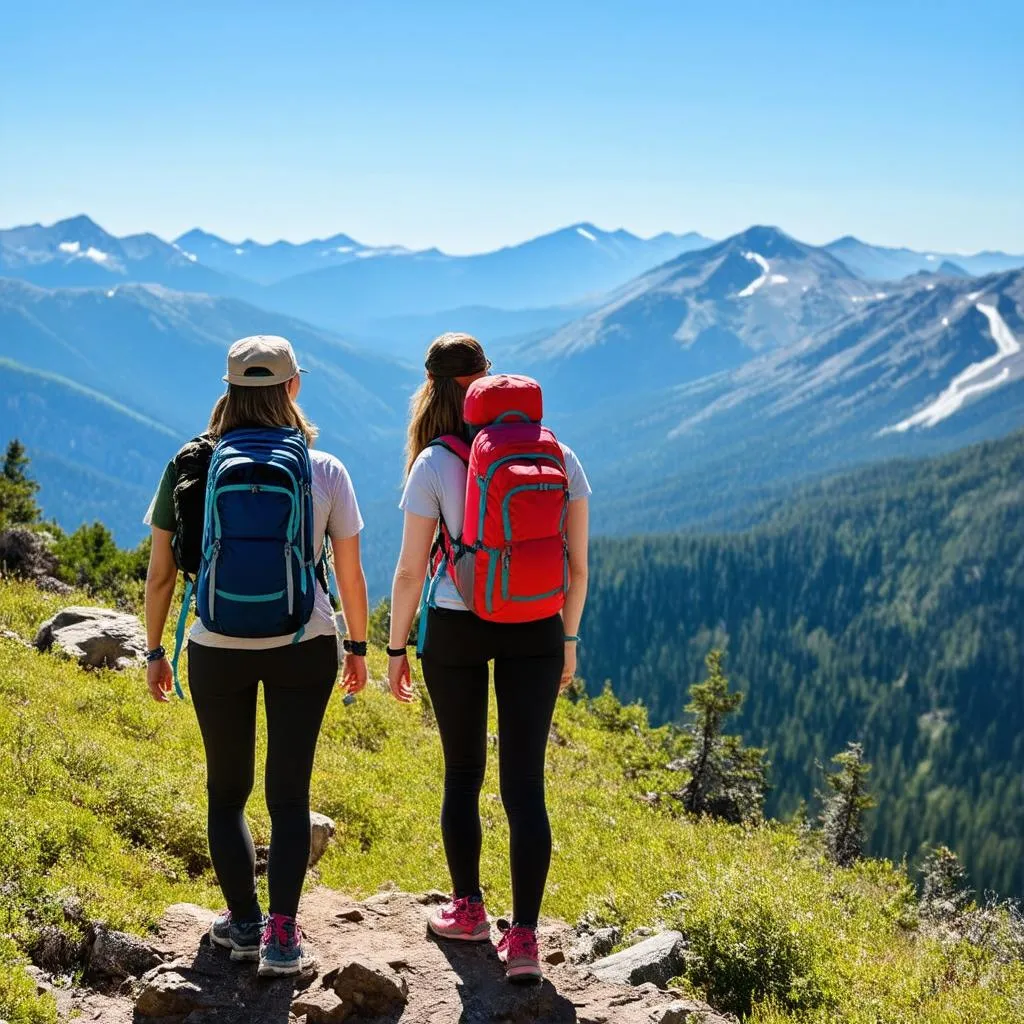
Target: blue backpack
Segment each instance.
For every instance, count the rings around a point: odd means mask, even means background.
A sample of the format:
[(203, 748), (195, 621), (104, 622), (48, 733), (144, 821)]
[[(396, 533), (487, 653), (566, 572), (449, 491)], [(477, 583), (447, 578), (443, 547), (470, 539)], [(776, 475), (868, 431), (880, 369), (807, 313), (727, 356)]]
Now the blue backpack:
[[(297, 643), (312, 615), (318, 576), (313, 533), (312, 475), (309, 452), (303, 433), (293, 428), (243, 428), (224, 434), (212, 452), (207, 478), (200, 566), (194, 586), (198, 614), (206, 629), (223, 635), (248, 638), (281, 636), (292, 632)], [(177, 664), (184, 635), (184, 622), (194, 587), (187, 576), (173, 664), (176, 690), (181, 695), (177, 679)]]

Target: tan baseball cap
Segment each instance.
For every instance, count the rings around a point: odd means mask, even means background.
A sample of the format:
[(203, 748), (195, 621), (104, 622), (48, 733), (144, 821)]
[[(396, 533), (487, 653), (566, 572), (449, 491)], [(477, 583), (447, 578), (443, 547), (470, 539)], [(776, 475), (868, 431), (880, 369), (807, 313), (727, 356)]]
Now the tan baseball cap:
[(241, 339), (233, 343), (228, 351), (227, 372), (222, 379), (232, 385), (249, 386), (269, 386), (287, 382), (298, 373), (306, 371), (298, 365), (291, 343), (284, 337), (257, 335)]

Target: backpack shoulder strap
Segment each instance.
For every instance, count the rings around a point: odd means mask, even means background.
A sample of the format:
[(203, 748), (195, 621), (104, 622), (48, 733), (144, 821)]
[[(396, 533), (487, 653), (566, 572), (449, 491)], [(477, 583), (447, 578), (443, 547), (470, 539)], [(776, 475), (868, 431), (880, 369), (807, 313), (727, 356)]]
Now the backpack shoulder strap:
[(444, 448), (451, 452), (461, 459), (467, 466), (469, 462), (470, 450), (470, 445), (462, 438), (455, 435), (443, 435), (429, 442), (428, 447), (436, 446)]

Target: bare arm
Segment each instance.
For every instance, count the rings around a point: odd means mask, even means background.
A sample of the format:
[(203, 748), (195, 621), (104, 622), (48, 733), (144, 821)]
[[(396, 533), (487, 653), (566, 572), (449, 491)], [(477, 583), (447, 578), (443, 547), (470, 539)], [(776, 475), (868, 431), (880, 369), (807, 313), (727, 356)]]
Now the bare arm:
[[(586, 600), (588, 584), (589, 518), (589, 499), (582, 498), (570, 502), (566, 526), (569, 563), (569, 586), (562, 615), (566, 636), (576, 636), (578, 632)], [(576, 643), (568, 640), (565, 645), (565, 666), (562, 679), (563, 690), (571, 682), (576, 670)]]
[[(160, 646), (175, 588), (177, 572), (171, 546), (172, 532), (151, 526), (152, 545), (145, 587), (145, 617), (148, 650), (153, 650)], [(169, 663), (165, 658), (147, 665), (147, 684), (154, 699), (160, 702), (168, 701), (172, 675)]]
[[(366, 582), (361, 560), (359, 534), (340, 540), (332, 540), (332, 549), (340, 599), (349, 639), (359, 642), (366, 640), (368, 620), (368, 599)], [(365, 687), (368, 677), (365, 658), (354, 654), (345, 654), (341, 685), (350, 694), (355, 694)]]
[(367, 633), (368, 615), (368, 598), (366, 580), (361, 562), (359, 534), (342, 540), (332, 540), (332, 547), (341, 603), (349, 638), (356, 641), (365, 641)]
[[(405, 648), (414, 618), (428, 566), (430, 550), (437, 524), (436, 519), (405, 512), (402, 547), (393, 582), (389, 646), (393, 649)], [(404, 653), (389, 658), (388, 680), (391, 691), (397, 700), (404, 703), (412, 702), (413, 694), (408, 657)]]
[(406, 512), (404, 519), (402, 548), (393, 581), (389, 646), (396, 648), (405, 647), (416, 612), (428, 567), (429, 555), (437, 525), (436, 520)]

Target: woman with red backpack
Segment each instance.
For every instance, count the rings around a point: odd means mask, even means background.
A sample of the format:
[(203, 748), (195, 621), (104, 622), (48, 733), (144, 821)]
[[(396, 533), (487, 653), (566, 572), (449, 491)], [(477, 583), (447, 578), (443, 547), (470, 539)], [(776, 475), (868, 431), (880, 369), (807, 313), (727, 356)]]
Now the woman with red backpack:
[(541, 388), (528, 377), (488, 376), (490, 365), (478, 341), (465, 334), (446, 334), (433, 341), (426, 355), (426, 380), (414, 397), (408, 437), (402, 550), (394, 578), (389, 648), (389, 686), (398, 701), (413, 699), (406, 644), (418, 605), (422, 605), (418, 654), (442, 740), (445, 774), (441, 827), (453, 888), (453, 898), (432, 915), (428, 926), (439, 938), (488, 942), (490, 927), (480, 887), (481, 826), (478, 803), (486, 765), (489, 662), (493, 661), (499, 728), (500, 788), (510, 827), (513, 919), (499, 924), (498, 954), (511, 981), (540, 980), (536, 931), (551, 854), (551, 835), (544, 795), (545, 752), (556, 699), (575, 677), (577, 633), (586, 599), (589, 483), (576, 455), (541, 425)]

